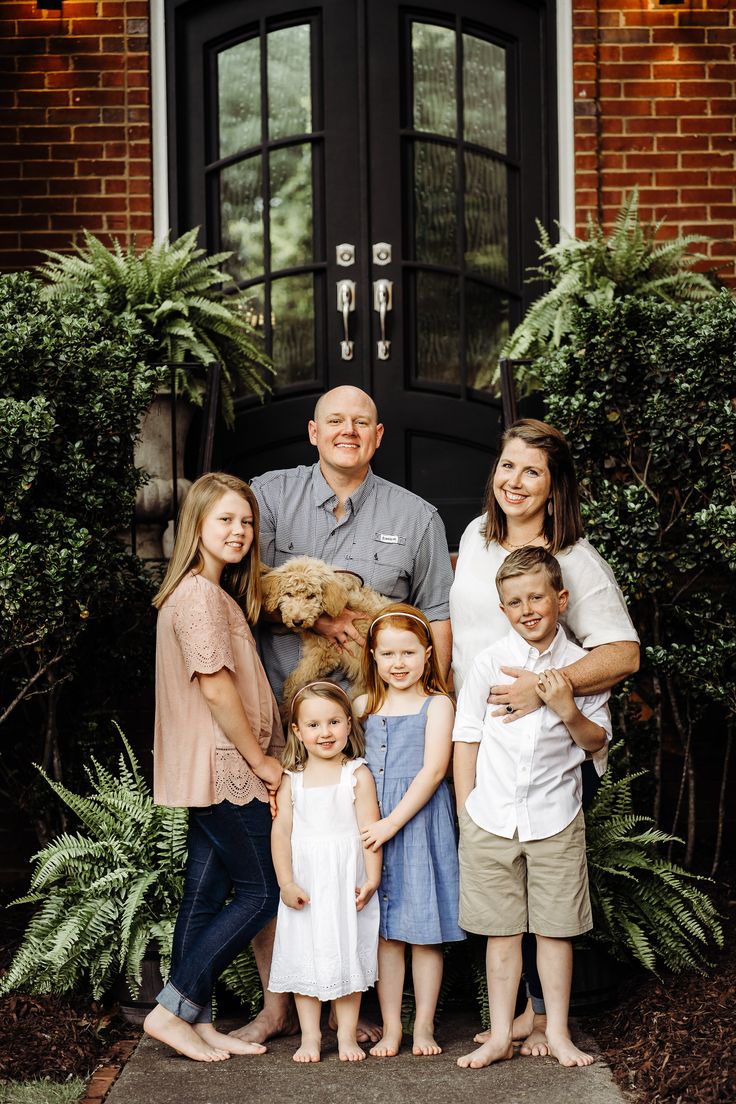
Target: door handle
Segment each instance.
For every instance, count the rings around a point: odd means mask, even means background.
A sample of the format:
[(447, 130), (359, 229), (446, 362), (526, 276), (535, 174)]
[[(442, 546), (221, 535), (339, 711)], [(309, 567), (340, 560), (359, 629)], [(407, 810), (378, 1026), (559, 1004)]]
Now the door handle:
[(392, 294), (393, 282), (383, 278), (373, 282), (374, 300), (374, 309), (379, 315), (380, 338), (377, 344), (377, 355), (379, 360), (384, 361), (390, 359), (390, 351), (391, 341), (386, 338), (386, 313), (392, 310)]
[(349, 314), (355, 311), (355, 281), (344, 279), (337, 282), (337, 309), (342, 314), (343, 322), (343, 339), (340, 343), (342, 359), (347, 361), (352, 360), (354, 351), (354, 342), (349, 339)]

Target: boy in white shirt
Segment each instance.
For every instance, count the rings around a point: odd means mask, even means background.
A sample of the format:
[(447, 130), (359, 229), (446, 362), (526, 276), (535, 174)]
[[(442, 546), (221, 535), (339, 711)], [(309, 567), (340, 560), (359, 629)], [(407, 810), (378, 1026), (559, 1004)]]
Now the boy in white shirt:
[[(589, 1065), (594, 1059), (577, 1048), (569, 1036), (568, 1013), (572, 968), (572, 938), (591, 929), (580, 767), (586, 756), (605, 747), (612, 736), (607, 692), (577, 699), (562, 668), (587, 653), (568, 639), (557, 621), (568, 600), (557, 560), (542, 547), (526, 547), (510, 553), (495, 576), (502, 608), (511, 625), (508, 635), (478, 655), (460, 693), (454, 730), (454, 780), (460, 827), (460, 925), (468, 931), (488, 935), (487, 964), (491, 1035), (478, 1049), (458, 1059), (458, 1065), (477, 1069), (512, 1056), (512, 1026), (521, 971), (521, 936), (527, 929), (537, 935), (537, 960), (547, 1012), (548, 1051), (564, 1066)], [(489, 685), (512, 681), (501, 672), (501, 666), (523, 667), (539, 674), (537, 689), (543, 707), (513, 722), (494, 717), (487, 703)]]

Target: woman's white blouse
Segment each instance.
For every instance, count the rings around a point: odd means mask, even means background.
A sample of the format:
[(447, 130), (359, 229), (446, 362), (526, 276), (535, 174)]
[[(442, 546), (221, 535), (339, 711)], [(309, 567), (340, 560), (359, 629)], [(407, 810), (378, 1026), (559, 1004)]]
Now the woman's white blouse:
[[(509, 623), (500, 609), (494, 577), (508, 552), (496, 543), (486, 547), (484, 536), (485, 516), (480, 516), (468, 525), (461, 539), (454, 581), (450, 593), (450, 612), (453, 640), (453, 672), (455, 689), (458, 693), (476, 655), (508, 633)], [(561, 566), (564, 585), (570, 596), (567, 610), (561, 619), (568, 636), (587, 649), (619, 641), (639, 641), (621, 591), (609, 566), (587, 540), (583, 539), (556, 556)]]

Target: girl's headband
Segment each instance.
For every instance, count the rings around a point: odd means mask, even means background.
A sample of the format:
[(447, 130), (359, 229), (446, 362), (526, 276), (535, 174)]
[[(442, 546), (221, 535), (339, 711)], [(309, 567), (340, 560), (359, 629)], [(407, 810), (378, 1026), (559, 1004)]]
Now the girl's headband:
[(380, 621), (387, 618), (402, 617), (412, 619), (420, 623), (431, 639), (431, 632), (423, 619), (411, 613), (400, 611), (388, 612), (379, 615), (374, 619), (369, 628), (368, 633), (372, 633), (374, 626)]
[(328, 688), (339, 693), (344, 699), (350, 712), (352, 712), (352, 703), (348, 695), (342, 686), (330, 680), (316, 680), (304, 685), (295, 692), (291, 700), (290, 707), (290, 716), (293, 716), (294, 711), (294, 707), (300, 695), (317, 687)]

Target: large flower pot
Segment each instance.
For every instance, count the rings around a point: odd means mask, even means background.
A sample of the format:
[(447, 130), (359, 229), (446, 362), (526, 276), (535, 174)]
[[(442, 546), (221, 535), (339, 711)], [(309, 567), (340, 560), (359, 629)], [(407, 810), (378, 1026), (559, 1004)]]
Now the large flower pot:
[(124, 977), (120, 977), (113, 988), (112, 995), (119, 1005), (120, 1014), (129, 1023), (140, 1025), (156, 1003), (156, 997), (163, 987), (163, 981), (160, 968), (160, 958), (158, 952), (153, 946), (149, 946), (144, 956), (141, 971), (141, 984), (135, 992), (131, 992)]
[(625, 967), (614, 959), (606, 952), (594, 944), (574, 944), (572, 988), (570, 1007), (571, 1014), (580, 1016), (598, 1013), (612, 1008), (616, 1002), (619, 982), (626, 973)]
[(135, 466), (148, 474), (148, 481), (138, 490), (135, 508), (136, 534), (136, 553), (142, 560), (160, 560), (168, 558), (173, 547), (174, 499), (173, 492), (175, 471), (177, 482), (177, 507), (181, 505), (192, 483), (184, 477), (184, 455), (186, 440), (194, 411), (190, 403), (180, 399), (175, 399), (176, 451), (175, 463), (172, 463), (171, 392), (158, 392), (142, 420), (139, 438), (136, 443), (134, 457)]

